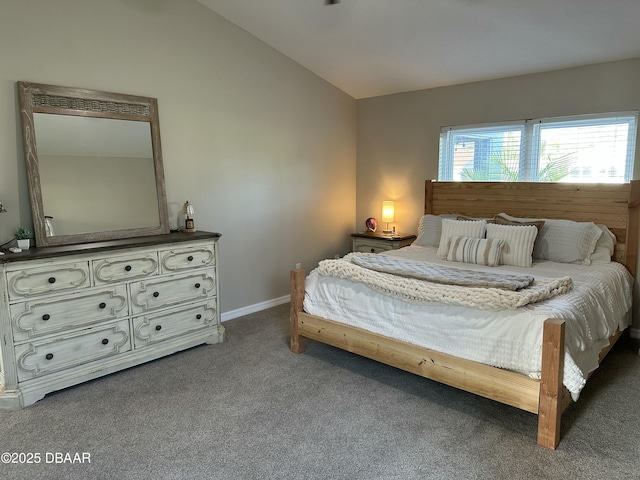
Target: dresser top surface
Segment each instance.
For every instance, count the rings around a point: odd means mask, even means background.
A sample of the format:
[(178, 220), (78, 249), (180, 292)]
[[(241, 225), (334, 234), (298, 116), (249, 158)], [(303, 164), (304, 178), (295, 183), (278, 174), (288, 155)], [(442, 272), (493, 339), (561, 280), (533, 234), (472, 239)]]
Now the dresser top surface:
[(4, 255), (0, 255), (0, 264), (12, 262), (35, 260), (47, 258), (53, 258), (86, 253), (98, 253), (104, 251), (111, 251), (139, 247), (152, 246), (173, 243), (177, 243), (209, 239), (216, 240), (221, 237), (220, 233), (201, 231), (187, 233), (185, 232), (172, 232), (168, 234), (156, 235), (89, 243), (59, 246), (45, 247), (33, 247), (18, 253), (14, 253), (6, 251)]
[(399, 234), (401, 233), (393, 234), (385, 234), (367, 231), (363, 232), (359, 232), (350, 234), (352, 238), (360, 238), (382, 240), (391, 241), (389, 242), (408, 240), (418, 238), (413, 234)]

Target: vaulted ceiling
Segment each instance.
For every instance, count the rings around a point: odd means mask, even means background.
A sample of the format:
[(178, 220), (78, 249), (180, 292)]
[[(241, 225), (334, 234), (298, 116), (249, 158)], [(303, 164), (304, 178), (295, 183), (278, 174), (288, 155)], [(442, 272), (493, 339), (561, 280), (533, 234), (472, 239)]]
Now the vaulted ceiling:
[(322, 0), (197, 0), (202, 4), (292, 59), (355, 98), (361, 98), (559, 69), (617, 60), (640, 57), (640, 0), (338, 0), (334, 5)]

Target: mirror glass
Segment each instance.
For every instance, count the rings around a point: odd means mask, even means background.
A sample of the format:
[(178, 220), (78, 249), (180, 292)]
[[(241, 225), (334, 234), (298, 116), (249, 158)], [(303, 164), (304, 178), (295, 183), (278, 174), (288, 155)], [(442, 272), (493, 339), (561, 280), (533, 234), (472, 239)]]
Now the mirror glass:
[(39, 165), (42, 200), (47, 220), (47, 235), (68, 235), (155, 226), (159, 225), (158, 206), (155, 184), (155, 175), (149, 124), (145, 123), (114, 119), (69, 116), (35, 113), (34, 118)]
[(58, 245), (169, 233), (157, 114), (155, 99), (102, 92), (19, 82), (24, 143), (37, 246)]

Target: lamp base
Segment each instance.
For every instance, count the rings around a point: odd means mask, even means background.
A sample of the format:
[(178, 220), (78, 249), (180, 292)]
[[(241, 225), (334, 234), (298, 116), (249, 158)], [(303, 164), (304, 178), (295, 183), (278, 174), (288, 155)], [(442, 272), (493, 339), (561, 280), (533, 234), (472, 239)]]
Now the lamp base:
[(389, 223), (391, 222), (385, 222), (386, 224), (386, 229), (383, 230), (381, 234), (391, 236), (395, 235), (395, 225), (391, 230), (389, 227)]
[(195, 224), (194, 219), (187, 216), (187, 218), (185, 218), (185, 226), (180, 229), (183, 232), (191, 233), (196, 232)]

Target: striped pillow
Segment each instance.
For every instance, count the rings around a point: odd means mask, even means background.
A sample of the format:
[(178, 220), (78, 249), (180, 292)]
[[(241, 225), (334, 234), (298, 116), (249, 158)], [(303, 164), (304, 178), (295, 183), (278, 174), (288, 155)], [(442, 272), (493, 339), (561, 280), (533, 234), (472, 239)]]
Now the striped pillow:
[(536, 226), (532, 225), (509, 225), (493, 224), (487, 226), (487, 239), (502, 239), (505, 243), (500, 264), (524, 267), (532, 267), (532, 255), (534, 247), (534, 243), (538, 234), (538, 230)]
[(442, 223), (442, 230), (437, 254), (439, 257), (446, 258), (447, 256), (450, 244), (450, 239), (454, 236), (463, 236), (473, 238), (484, 238), (485, 235), (487, 222), (485, 220), (475, 221), (461, 221), (443, 218)]
[(450, 238), (450, 247), (447, 256), (448, 261), (460, 262), (485, 265), (486, 266), (498, 266), (505, 241), (501, 239), (486, 239), (455, 236)]

